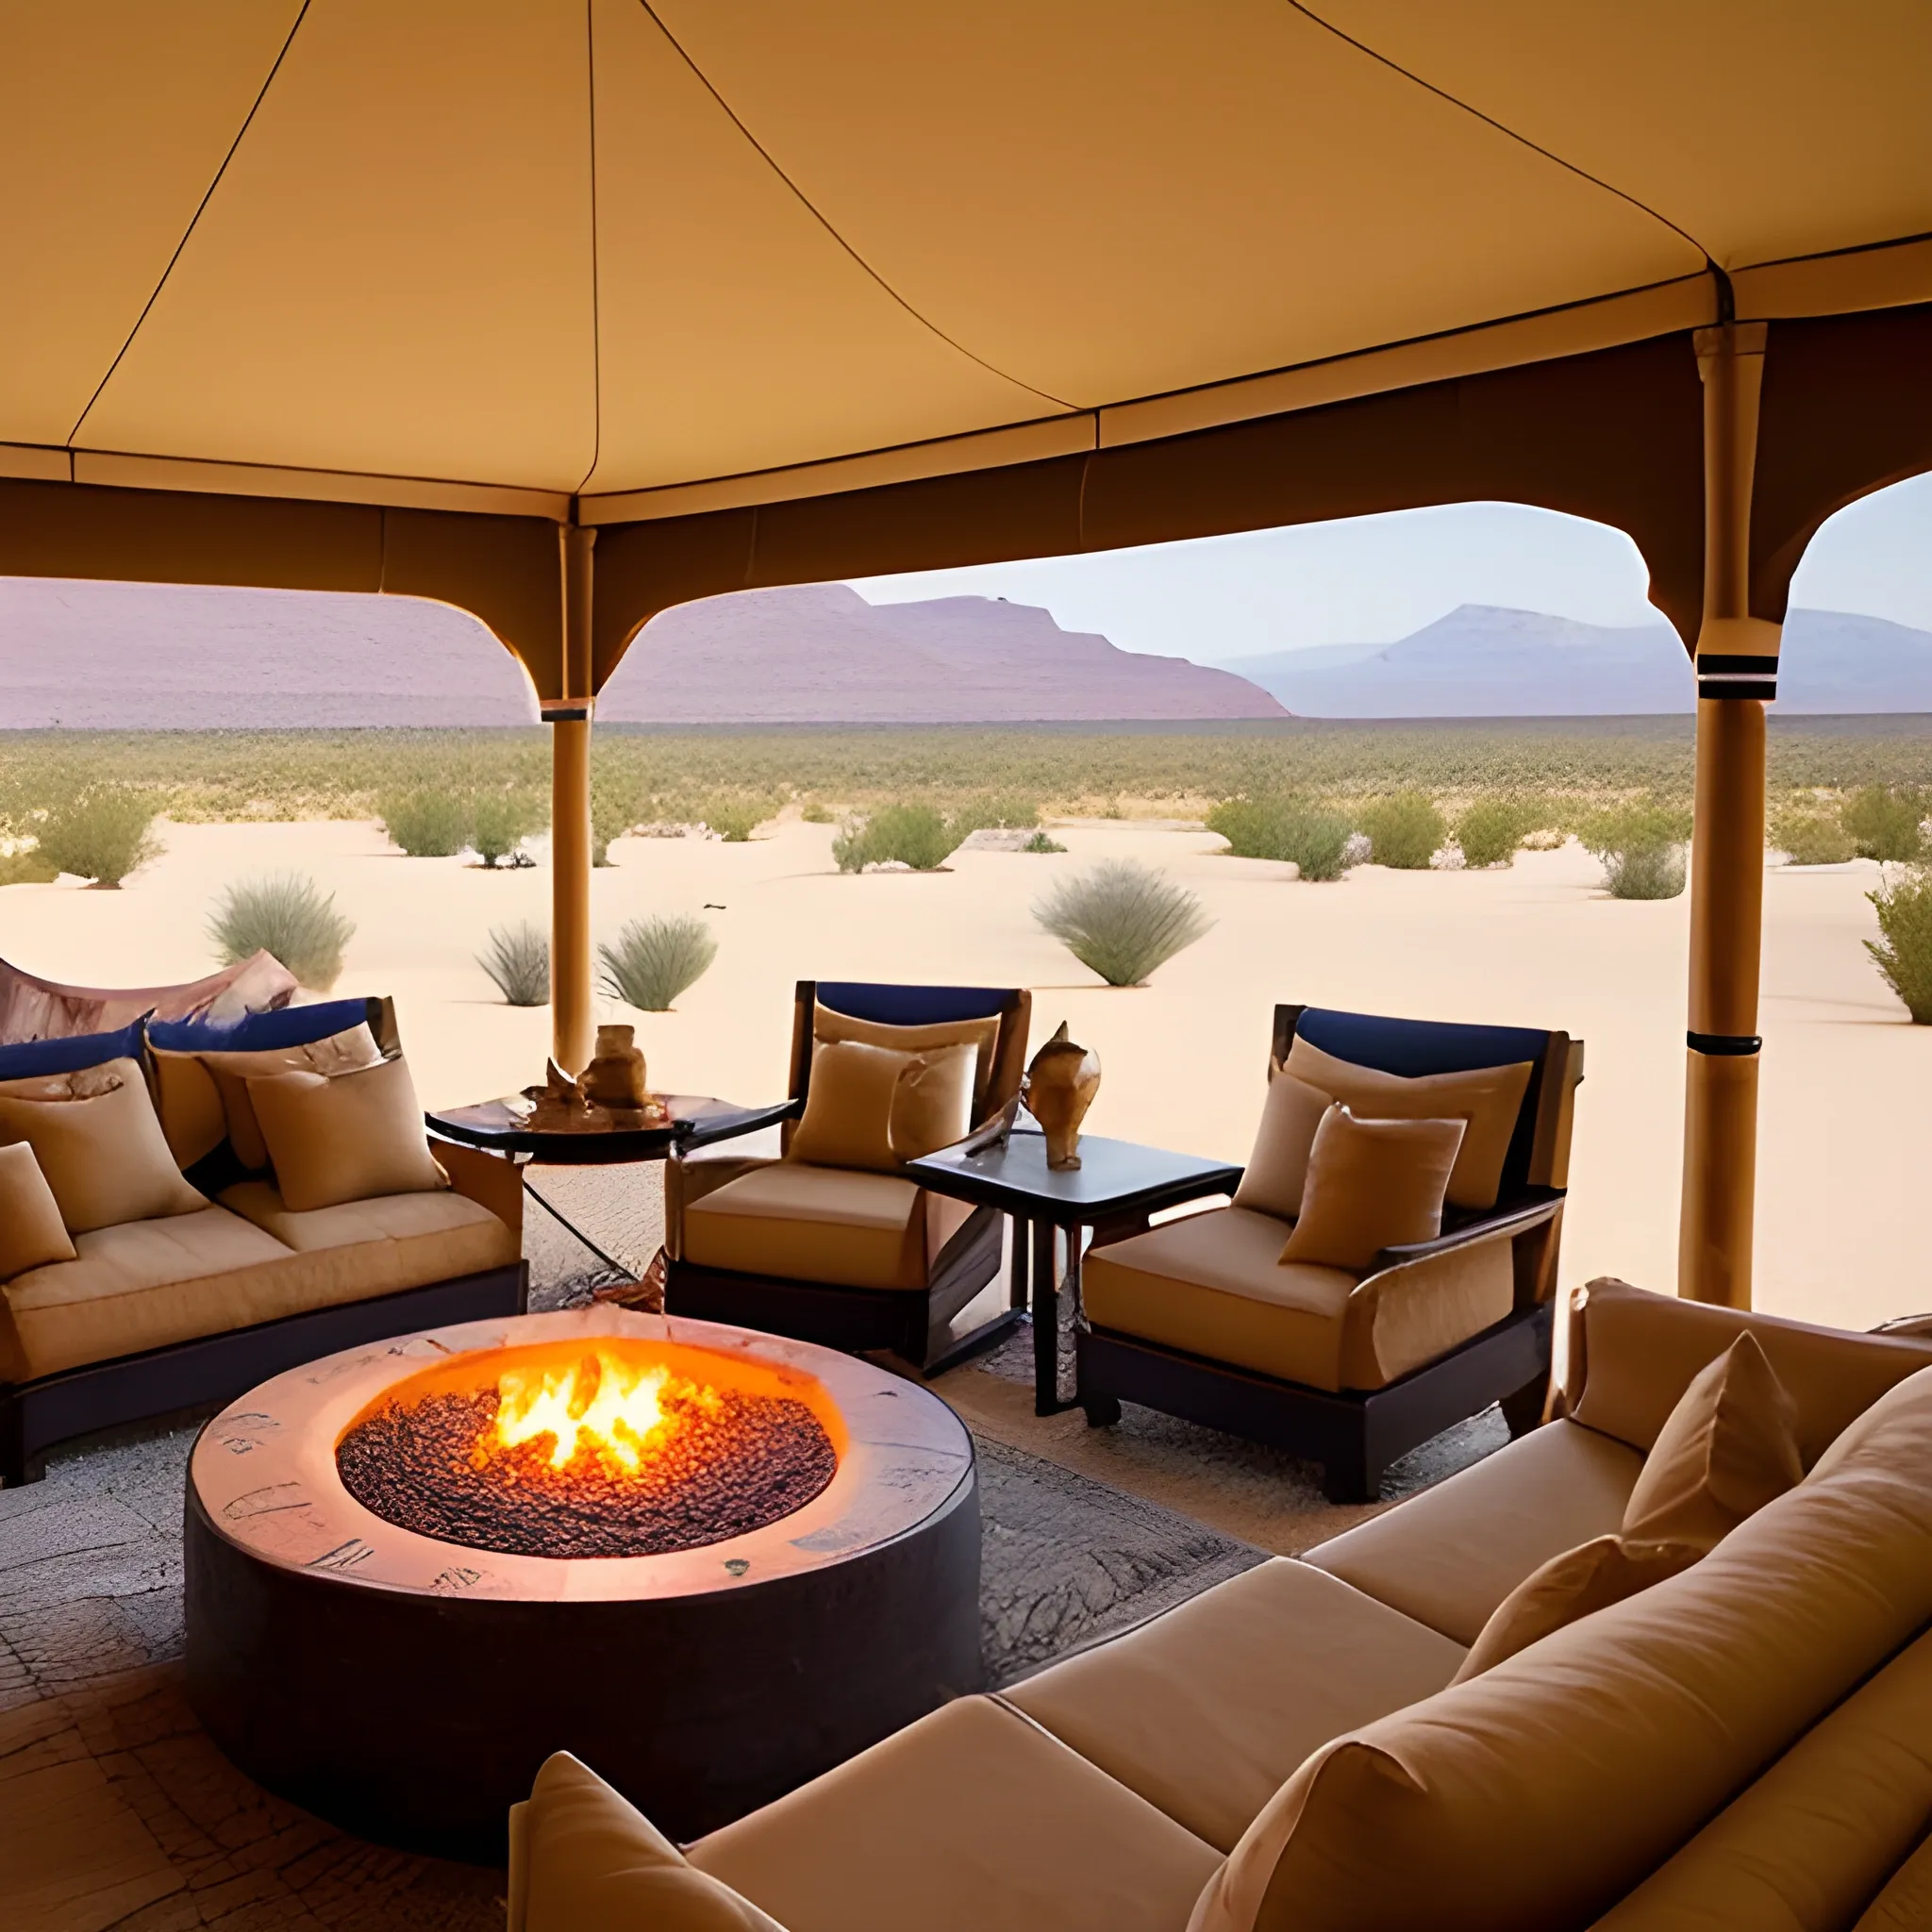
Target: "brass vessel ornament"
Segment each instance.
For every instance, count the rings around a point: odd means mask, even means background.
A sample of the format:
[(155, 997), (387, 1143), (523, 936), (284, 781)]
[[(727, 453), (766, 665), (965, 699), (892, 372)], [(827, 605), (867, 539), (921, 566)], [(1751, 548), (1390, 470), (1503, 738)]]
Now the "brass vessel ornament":
[(1021, 1097), (1044, 1132), (1049, 1169), (1078, 1169), (1081, 1164), (1077, 1150), (1080, 1126), (1097, 1092), (1101, 1079), (1101, 1065), (1097, 1054), (1071, 1041), (1065, 1022), (1035, 1055), (1023, 1082)]

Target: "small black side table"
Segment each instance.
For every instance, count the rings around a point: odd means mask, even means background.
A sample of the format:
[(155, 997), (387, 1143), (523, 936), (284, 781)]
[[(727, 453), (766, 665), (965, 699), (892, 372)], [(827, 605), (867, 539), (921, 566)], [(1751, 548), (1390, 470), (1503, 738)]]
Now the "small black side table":
[[(1014, 1307), (1030, 1306), (1034, 1325), (1036, 1413), (1044, 1417), (1075, 1406), (1058, 1393), (1058, 1296), (1062, 1286), (1077, 1297), (1082, 1229), (1121, 1236), (1145, 1226), (1149, 1215), (1203, 1196), (1232, 1192), (1241, 1177), (1242, 1167), (1112, 1139), (1083, 1135), (1079, 1143), (1080, 1168), (1055, 1171), (1047, 1167), (1044, 1136), (1018, 1126), (1006, 1142), (974, 1154), (951, 1147), (905, 1164), (908, 1175), (934, 1192), (1000, 1208), (1014, 1219), (1011, 1297)], [(1068, 1257), (1064, 1281), (1057, 1279), (1055, 1236), (1065, 1233)]]

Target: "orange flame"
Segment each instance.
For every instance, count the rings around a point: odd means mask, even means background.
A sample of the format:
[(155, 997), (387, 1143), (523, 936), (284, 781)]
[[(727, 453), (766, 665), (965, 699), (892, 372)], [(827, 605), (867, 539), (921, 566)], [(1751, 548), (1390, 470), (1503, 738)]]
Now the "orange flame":
[(493, 1430), (493, 1447), (510, 1449), (547, 1434), (554, 1440), (548, 1466), (560, 1472), (580, 1453), (591, 1455), (634, 1476), (683, 1422), (678, 1410), (694, 1407), (714, 1412), (722, 1402), (717, 1391), (674, 1374), (661, 1364), (637, 1364), (600, 1347), (568, 1367), (505, 1371), (498, 1379), (499, 1405)]

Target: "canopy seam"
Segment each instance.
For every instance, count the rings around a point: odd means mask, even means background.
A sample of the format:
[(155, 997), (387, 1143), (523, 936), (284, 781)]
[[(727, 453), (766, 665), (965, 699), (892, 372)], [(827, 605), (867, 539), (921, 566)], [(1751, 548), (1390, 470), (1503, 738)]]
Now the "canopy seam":
[(304, 0), (258, 92), (155, 286), (121, 346), (71, 428), (66, 443), (72, 448), (93, 408), (125, 358), (158, 300), (272, 86), (308, 11), (310, 0)]
[(808, 197), (750, 129), (658, 15), (649, 0), (638, 0), (641, 7), (696, 79), (792, 196), (857, 266), (910, 318), (949, 347), (991, 374), (1070, 412), (1079, 407), (995, 366), (946, 333), (918, 309), (874, 269)]
[(1709, 269), (1718, 267), (1708, 249), (1680, 225), (1642, 200), (1542, 145), (1321, 17), (1306, 0), (1285, 0), (1286, 5), (1335, 38), (1552, 163), (1614, 196), (1676, 233), (1702, 256)]

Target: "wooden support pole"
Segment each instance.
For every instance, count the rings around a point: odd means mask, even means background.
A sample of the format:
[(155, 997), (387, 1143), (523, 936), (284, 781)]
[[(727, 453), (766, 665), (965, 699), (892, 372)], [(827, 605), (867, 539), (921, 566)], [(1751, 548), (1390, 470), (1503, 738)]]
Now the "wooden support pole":
[(1680, 1225), (1679, 1293), (1688, 1298), (1747, 1308), (1751, 1304), (1759, 1041), (1757, 1026), (1764, 861), (1766, 703), (1774, 693), (1780, 626), (1751, 617), (1749, 595), (1751, 505), (1765, 337), (1764, 325), (1728, 325), (1697, 332), (1696, 346), (1704, 387), (1706, 524), (1705, 605), (1696, 655), (1698, 691), (1684, 1168)]
[(592, 1057), (595, 1028), (591, 918), (591, 632), (594, 530), (566, 525), (560, 531), (564, 619), (563, 688), (559, 699), (545, 702), (542, 710), (552, 728), (553, 787), (551, 846), (553, 887), (551, 988), (554, 1058), (567, 1073), (580, 1073)]

